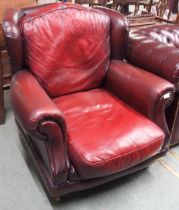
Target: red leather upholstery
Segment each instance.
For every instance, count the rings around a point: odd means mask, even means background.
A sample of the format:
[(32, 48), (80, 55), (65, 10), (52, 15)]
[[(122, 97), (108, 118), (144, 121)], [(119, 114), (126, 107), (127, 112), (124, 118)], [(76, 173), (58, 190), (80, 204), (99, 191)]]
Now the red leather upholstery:
[[(42, 122), (51, 117), (63, 125), (64, 130), (66, 126), (62, 114), (52, 102), (52, 101), (47, 95), (43, 88), (40, 85), (33, 75), (28, 71), (27, 70), (23, 70), (14, 75), (11, 86), (13, 91), (11, 91), (11, 95), (12, 103), (14, 111), (17, 116), (18, 121), (24, 129), (30, 133), (35, 131), (38, 125), (38, 124), (35, 123)], [(21, 109), (17, 108), (21, 106)], [(35, 92), (35, 96), (34, 98), (34, 94)], [(43, 103), (43, 107), (42, 109), (42, 105)]]
[[(49, 95), (53, 97), (69, 93), (96, 87), (100, 84), (107, 70), (109, 61), (109, 26), (110, 21), (108, 16), (100, 11), (92, 10), (92, 11), (83, 7), (70, 4), (67, 9), (65, 4), (59, 4), (58, 8), (55, 4), (46, 8), (39, 9), (39, 11), (25, 17), (21, 19), (21, 30), (24, 40), (26, 55), (26, 63), (30, 69), (38, 78), (40, 82)], [(49, 46), (53, 46), (52, 50)]]
[(5, 37), (14, 66), (14, 71), (20, 71), (13, 76), (11, 92), (12, 103), (16, 121), (25, 144), (49, 192), (53, 196), (63, 195), (67, 193), (92, 187), (113, 179), (133, 172), (149, 166), (153, 160), (164, 154), (168, 149), (168, 132), (164, 113), (166, 106), (171, 100), (174, 89), (173, 84), (120, 61), (112, 60), (110, 58), (123, 58), (127, 37), (127, 25), (124, 18), (121, 14), (110, 12), (110, 10), (99, 11), (68, 3), (58, 3), (35, 8), (25, 9), (15, 12), (9, 11), (4, 22)]
[(156, 26), (147, 27), (132, 31), (131, 30), (128, 45), (127, 56), (127, 60), (131, 63), (142, 68), (154, 73), (172, 82), (178, 89), (179, 69), (179, 49), (177, 49), (179, 45), (179, 37), (178, 39), (179, 31), (178, 26), (170, 25), (158, 25)]
[(179, 143), (179, 111), (178, 107), (179, 103), (179, 59), (179, 29), (178, 25), (158, 25), (156, 26), (147, 27), (135, 30), (130, 32), (126, 59), (131, 63), (164, 78), (165, 79), (171, 82), (175, 85), (176, 91), (175, 97), (173, 103), (168, 108), (165, 112), (166, 112), (166, 117), (167, 121), (171, 134), (170, 141), (171, 139), (171, 146)]
[[(112, 60), (109, 66), (109, 71), (108, 69), (105, 85), (105, 87), (111, 91), (119, 97), (129, 105), (156, 123), (165, 131), (166, 138), (167, 140), (170, 134), (164, 115), (165, 108), (171, 103), (171, 99), (173, 99), (173, 86), (168, 81), (168, 83), (164, 80), (152, 74), (141, 69), (124, 62), (115, 60)], [(167, 145), (170, 142), (166, 142)]]
[(111, 50), (110, 55), (111, 59), (118, 59), (122, 60), (124, 57), (126, 53), (126, 49), (128, 38), (129, 25), (127, 19), (124, 15), (117, 12), (113, 10), (108, 9), (104, 7), (97, 7), (94, 9), (97, 9), (104, 12), (110, 16), (110, 42)]
[[(66, 181), (68, 172), (68, 157), (66, 153), (66, 123), (62, 113), (54, 104), (43, 89), (35, 78), (30, 72), (26, 70), (22, 70), (15, 74), (12, 80), (11, 87), (11, 99), (14, 113), (19, 126), (26, 134), (31, 136), (32, 140), (34, 139), (33, 143), (38, 147), (42, 148), (39, 151), (49, 172), (51, 176), (55, 181), (55, 183)], [(44, 150), (49, 150), (50, 156), (52, 157), (51, 161), (48, 161), (48, 155)], [(50, 144), (44, 143), (47, 136)], [(37, 135), (42, 141), (37, 140), (36, 137)], [(59, 159), (61, 160), (59, 163)], [(53, 121), (50, 120), (53, 119)]]
[(156, 125), (121, 101), (105, 89), (96, 89), (88, 91), (76, 93), (54, 99), (53, 101), (63, 113), (67, 123), (67, 127), (69, 150), (70, 158), (78, 173), (84, 178), (92, 178), (109, 175), (124, 170), (141, 162), (151, 157), (161, 149), (163, 142), (163, 134)]

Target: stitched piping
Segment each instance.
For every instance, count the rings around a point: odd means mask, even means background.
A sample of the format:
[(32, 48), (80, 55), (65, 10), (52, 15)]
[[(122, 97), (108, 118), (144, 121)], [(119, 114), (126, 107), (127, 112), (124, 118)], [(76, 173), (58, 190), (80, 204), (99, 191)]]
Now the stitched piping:
[[(80, 8), (73, 6), (68, 6), (68, 7), (62, 4), (61, 6), (64, 6), (60, 8), (53, 9), (50, 11), (45, 12), (40, 15), (36, 15), (35, 17), (31, 17), (30, 19), (26, 19), (25, 22), (24, 20), (22, 24), (24, 28), (24, 23), (27, 22), (31, 21), (37, 18), (39, 18), (51, 13), (55, 12), (59, 10), (74, 9), (81, 11), (84, 11), (91, 12), (90, 9), (84, 8), (86, 7)], [(109, 18), (107, 14), (101, 11), (97, 10), (96, 10), (91, 11), (94, 13), (103, 15)]]
[(164, 138), (159, 137), (161, 138), (159, 138), (153, 142), (142, 147), (133, 151), (127, 153), (116, 157), (112, 158), (108, 160), (100, 161), (91, 162), (89, 161), (79, 153), (80, 158), (81, 158), (85, 161), (83, 162), (87, 162), (91, 164), (89, 165), (102, 165), (107, 162), (111, 162), (109, 161), (114, 160), (124, 156), (126, 156), (135, 152), (140, 151), (140, 150), (145, 148), (151, 145), (156, 143), (157, 142), (162, 140)]

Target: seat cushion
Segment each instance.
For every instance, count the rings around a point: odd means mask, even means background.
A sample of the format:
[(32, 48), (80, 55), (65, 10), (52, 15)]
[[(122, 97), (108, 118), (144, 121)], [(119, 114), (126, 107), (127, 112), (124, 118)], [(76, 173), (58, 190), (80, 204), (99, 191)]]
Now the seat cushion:
[(68, 142), (69, 155), (72, 163), (82, 178), (91, 178), (109, 175), (124, 170), (141, 162), (151, 157), (160, 150), (165, 136), (159, 127), (145, 117), (124, 103), (105, 89), (94, 89), (89, 91), (81, 92), (60, 97), (53, 100), (56, 105), (62, 112), (67, 122)]
[(110, 50), (109, 41), (110, 19), (106, 14), (98, 10), (96, 10), (69, 3), (59, 3), (47, 5), (36, 12), (26, 16), (21, 19), (21, 30), (23, 38), (26, 58), (26, 64), (36, 77), (37, 77), (41, 84), (51, 97), (54, 97), (82, 90), (90, 89), (99, 86), (104, 77), (108, 67)]

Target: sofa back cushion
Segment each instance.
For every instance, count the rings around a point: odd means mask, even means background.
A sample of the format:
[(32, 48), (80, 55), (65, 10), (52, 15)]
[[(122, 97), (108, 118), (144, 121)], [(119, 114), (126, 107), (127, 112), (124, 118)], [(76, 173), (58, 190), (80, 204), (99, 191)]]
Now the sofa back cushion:
[(100, 11), (68, 3), (57, 3), (44, 7), (33, 13), (22, 18), (20, 23), (22, 36), (23, 38), (26, 64), (31, 71), (36, 77), (47, 92), (52, 97), (54, 97), (82, 90), (90, 89), (99, 86), (108, 68), (110, 50), (109, 43), (109, 39), (110, 21), (107, 15)]

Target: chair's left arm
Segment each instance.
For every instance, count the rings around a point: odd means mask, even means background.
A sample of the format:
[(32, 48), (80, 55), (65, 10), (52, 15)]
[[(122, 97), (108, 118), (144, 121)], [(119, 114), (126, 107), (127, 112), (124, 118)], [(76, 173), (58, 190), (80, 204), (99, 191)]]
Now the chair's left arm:
[(109, 66), (109, 69), (106, 76), (105, 83), (105, 87), (115, 94), (129, 105), (150, 119), (161, 127), (165, 133), (166, 137), (165, 147), (169, 142), (169, 132), (167, 124), (165, 118), (165, 108), (170, 104), (173, 99), (174, 91), (174, 86), (169, 82), (163, 79), (159, 78), (159, 77), (141, 69), (121, 61), (117, 60), (112, 60)]

